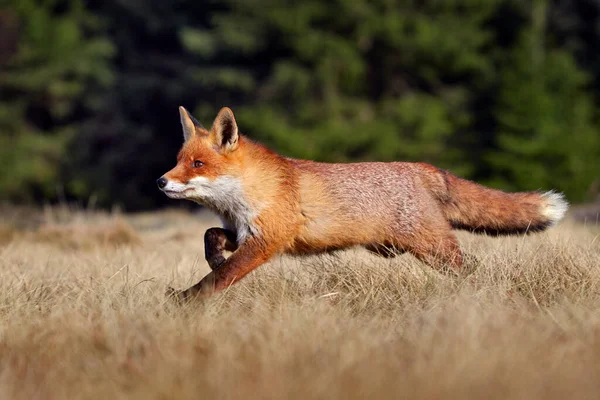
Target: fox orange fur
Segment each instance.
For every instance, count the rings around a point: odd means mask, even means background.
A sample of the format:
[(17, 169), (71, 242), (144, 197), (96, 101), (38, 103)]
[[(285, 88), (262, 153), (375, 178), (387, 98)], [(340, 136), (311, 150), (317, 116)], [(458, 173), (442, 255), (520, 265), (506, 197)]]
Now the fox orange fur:
[[(177, 158), (177, 165), (157, 181), (159, 187), (168, 197), (191, 200), (206, 206), (221, 217), (224, 228), (211, 228), (205, 232), (205, 255), (212, 272), (191, 288), (176, 294), (183, 299), (224, 289), (276, 255), (283, 253), (298, 255), (318, 253), (360, 245), (375, 253), (388, 258), (406, 251), (431, 266), (459, 269), (464, 259), (452, 229), (462, 229), (494, 235), (530, 233), (543, 230), (555, 224), (565, 215), (568, 205), (561, 194), (553, 192), (508, 193), (484, 187), (427, 164), (401, 162), (383, 163), (375, 162), (332, 164), (283, 157), (241, 135), (233, 113), (229, 108), (221, 108), (210, 130), (205, 129), (181, 106), (180, 114), (184, 135), (184, 144)], [(225, 250), (233, 252), (227, 260), (223, 254)]]

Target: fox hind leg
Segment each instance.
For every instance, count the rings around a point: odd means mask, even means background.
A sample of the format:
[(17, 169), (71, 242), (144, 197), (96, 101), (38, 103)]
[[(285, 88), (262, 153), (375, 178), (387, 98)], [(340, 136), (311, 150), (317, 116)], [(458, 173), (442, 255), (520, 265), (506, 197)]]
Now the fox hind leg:
[(214, 227), (207, 230), (204, 236), (205, 258), (210, 268), (214, 270), (223, 264), (226, 260), (223, 254), (224, 251), (234, 252), (238, 247), (235, 233), (229, 230)]
[(435, 268), (444, 271), (448, 269), (458, 273), (463, 265), (463, 254), (459, 246), (458, 240), (450, 230), (444, 234), (427, 235), (423, 234), (412, 239), (412, 243), (406, 249), (418, 259)]

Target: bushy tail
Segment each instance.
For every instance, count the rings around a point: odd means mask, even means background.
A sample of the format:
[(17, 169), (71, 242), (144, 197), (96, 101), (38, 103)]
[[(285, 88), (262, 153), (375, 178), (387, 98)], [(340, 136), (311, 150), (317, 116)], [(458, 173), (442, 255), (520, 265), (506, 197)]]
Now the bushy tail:
[(562, 194), (551, 191), (543, 193), (537, 192), (510, 193), (488, 188), (467, 180), (459, 178), (444, 170), (437, 170), (436, 178), (429, 172), (425, 181), (431, 192), (440, 202), (443, 212), (453, 228), (494, 235), (504, 235), (537, 232), (554, 225), (563, 218), (568, 208), (568, 203)]

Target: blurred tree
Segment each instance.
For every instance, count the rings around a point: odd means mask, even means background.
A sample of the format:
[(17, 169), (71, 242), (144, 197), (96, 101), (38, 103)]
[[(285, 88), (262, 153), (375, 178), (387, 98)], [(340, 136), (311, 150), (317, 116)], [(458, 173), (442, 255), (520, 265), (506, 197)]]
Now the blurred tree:
[(497, 181), (501, 186), (515, 190), (549, 189), (554, 187), (566, 192), (572, 201), (584, 200), (593, 181), (598, 176), (600, 153), (600, 139), (598, 122), (593, 99), (586, 91), (589, 81), (588, 75), (577, 67), (572, 56), (567, 52), (547, 46), (547, 4), (545, 0), (536, 0), (530, 8), (532, 23), (524, 29), (518, 43), (509, 56), (502, 71), (500, 92), (496, 109), (498, 121), (498, 138), (499, 151), (490, 154), (490, 159), (497, 171)]
[(69, 170), (77, 172), (69, 175), (70, 191), (78, 197), (94, 196), (101, 205), (119, 204), (130, 209), (149, 208), (170, 201), (156, 189), (155, 180), (174, 166), (177, 152), (182, 142), (177, 105), (183, 105), (191, 109), (200, 100), (217, 103), (210, 90), (195, 78), (195, 61), (185, 46), (199, 46), (197, 37), (188, 33), (189, 26), (204, 27), (214, 10), (221, 10), (222, 6), (208, 2), (150, 0), (143, 2), (132, 0), (109, 1), (89, 0), (88, 7), (106, 22), (108, 35), (116, 48), (114, 67), (116, 78), (110, 91), (105, 91), (95, 116), (84, 125), (72, 146), (74, 157)]
[[(463, 175), (472, 175), (476, 158), (466, 157), (468, 143), (481, 140), (473, 130), (474, 118), (469, 111), (477, 97), (477, 88), (490, 84), (492, 62), (486, 53), (492, 44), (493, 34), (486, 24), (493, 15), (499, 2), (495, 0), (450, 0), (442, 2), (433, 0), (416, 3), (408, 0), (384, 1), (353, 0), (286, 2), (271, 0), (230, 1), (231, 10), (214, 16), (215, 31), (188, 31), (189, 50), (198, 54), (200, 60), (197, 75), (201, 81), (219, 88), (227, 87), (239, 93), (233, 100), (239, 113), (240, 124), (251, 135), (290, 155), (330, 161), (370, 160), (421, 160), (452, 168)], [(214, 105), (200, 99), (200, 111), (215, 111)], [(213, 59), (226, 60), (226, 65), (214, 68)]]
[(597, 178), (599, 81), (598, 56), (600, 5), (596, 0), (549, 0), (535, 3), (512, 0), (302, 0), (144, 1), (128, 0), (5, 0), (0, 9), (0, 196), (4, 199), (53, 199), (62, 186), (68, 199), (96, 198), (100, 205), (120, 204), (131, 210), (183, 202), (168, 201), (155, 187), (154, 180), (174, 165), (175, 155), (182, 142), (176, 106), (185, 105), (208, 126), (221, 106), (232, 106), (243, 132), (286, 155), (329, 161), (383, 160), (415, 160), (431, 162), (468, 178), (482, 180), (502, 188), (524, 190), (558, 187), (574, 200), (582, 199), (591, 183)]
[(95, 33), (99, 30), (99, 21), (88, 12), (78, 0), (59, 1), (25, 0), (12, 0), (2, 9), (2, 58), (0, 62), (0, 165), (0, 195), (1, 199), (22, 200), (56, 198), (57, 190), (61, 183), (59, 171), (62, 159), (69, 156), (65, 152), (67, 145), (77, 132), (79, 124), (95, 110), (98, 89), (110, 84), (113, 77), (109, 60), (113, 52), (110, 42)]
[(574, 56), (578, 65), (589, 73), (590, 83), (593, 90), (588, 92), (598, 99), (600, 95), (600, 27), (600, 2), (596, 0), (554, 0), (548, 3), (547, 12), (547, 32), (552, 35), (552, 44)]

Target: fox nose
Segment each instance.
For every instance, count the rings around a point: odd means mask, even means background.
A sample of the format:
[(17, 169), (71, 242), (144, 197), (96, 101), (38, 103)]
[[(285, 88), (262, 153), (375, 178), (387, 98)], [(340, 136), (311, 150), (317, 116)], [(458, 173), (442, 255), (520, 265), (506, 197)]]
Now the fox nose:
[(167, 180), (165, 177), (160, 177), (156, 182), (160, 190), (161, 189), (162, 189), (166, 186), (168, 181)]

